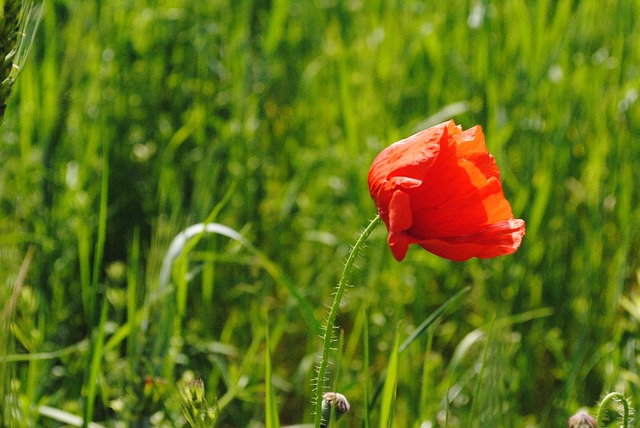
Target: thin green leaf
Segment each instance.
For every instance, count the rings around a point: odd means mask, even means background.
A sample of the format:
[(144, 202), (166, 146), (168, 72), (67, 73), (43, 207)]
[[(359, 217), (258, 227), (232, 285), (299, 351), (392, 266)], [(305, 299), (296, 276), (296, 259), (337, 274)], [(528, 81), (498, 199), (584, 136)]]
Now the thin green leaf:
[(437, 309), (415, 329), (412, 332), (406, 340), (399, 346), (399, 352), (402, 352), (444, 313), (449, 308), (458, 303), (462, 298), (465, 295), (471, 291), (471, 287), (465, 287), (453, 296)]
[[(443, 315), (446, 310), (455, 304), (466, 294), (472, 289), (470, 287), (466, 287), (458, 292), (432, 313), (421, 325), (414, 329), (407, 339), (399, 346), (399, 352), (402, 352), (430, 326)], [(382, 390), (383, 385), (381, 382), (377, 388), (371, 401), (368, 406), (370, 410), (375, 404), (379, 395)]]
[(280, 428), (277, 408), (276, 398), (272, 382), (272, 372), (269, 335), (269, 330), (267, 327), (266, 336), (265, 365), (265, 384), (266, 392), (265, 415), (265, 420), (266, 428)]
[(392, 426), (394, 409), (395, 409), (395, 400), (397, 384), (399, 347), (399, 334), (397, 331), (389, 363), (387, 369), (386, 379), (384, 385), (380, 413), (380, 428), (385, 428)]
[[(363, 306), (363, 318), (364, 322), (363, 329), (363, 349), (364, 371), (365, 375), (364, 396), (364, 402), (368, 404), (370, 397), (370, 383), (369, 360), (370, 358), (369, 353), (369, 325), (368, 312), (366, 306)], [(371, 425), (370, 420), (370, 407), (365, 405), (364, 422), (364, 428), (370, 428)]]

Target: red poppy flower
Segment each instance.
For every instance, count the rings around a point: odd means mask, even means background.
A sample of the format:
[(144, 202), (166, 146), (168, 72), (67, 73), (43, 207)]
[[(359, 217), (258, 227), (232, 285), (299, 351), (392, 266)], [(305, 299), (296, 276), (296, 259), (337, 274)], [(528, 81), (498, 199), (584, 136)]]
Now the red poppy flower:
[(399, 261), (404, 258), (410, 244), (416, 244), (441, 257), (456, 261), (463, 261), (474, 257), (489, 258), (512, 253), (517, 250), (525, 233), (525, 222), (520, 219), (514, 219), (510, 205), (504, 196), (498, 168), (493, 157), (487, 150), (481, 127), (477, 126), (465, 131), (451, 120), (425, 130), (393, 144), (381, 152), (372, 163), (368, 178), (369, 189), (379, 213), (389, 232), (388, 242), (394, 257)]

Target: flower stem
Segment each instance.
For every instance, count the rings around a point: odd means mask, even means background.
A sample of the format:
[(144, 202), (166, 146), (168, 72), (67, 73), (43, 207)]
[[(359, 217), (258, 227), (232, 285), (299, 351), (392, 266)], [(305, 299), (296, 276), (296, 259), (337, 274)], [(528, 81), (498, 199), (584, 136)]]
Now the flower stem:
[(325, 389), (324, 384), (327, 371), (328, 360), (331, 349), (331, 344), (333, 340), (333, 333), (335, 322), (342, 297), (346, 288), (347, 283), (355, 261), (363, 245), (368, 237), (380, 222), (381, 218), (378, 214), (370, 223), (358, 239), (352, 248), (344, 267), (343, 271), (334, 295), (334, 300), (329, 313), (324, 331), (322, 355), (317, 372), (317, 382), (315, 390), (315, 427), (320, 428), (322, 423), (322, 395)]
[(604, 414), (608, 404), (609, 404), (609, 401), (614, 400), (622, 404), (622, 408), (623, 412), (622, 414), (623, 422), (622, 427), (627, 428), (629, 425), (629, 405), (623, 394), (619, 392), (612, 392), (605, 396), (602, 400), (599, 407), (597, 417), (597, 426), (600, 427), (604, 426)]

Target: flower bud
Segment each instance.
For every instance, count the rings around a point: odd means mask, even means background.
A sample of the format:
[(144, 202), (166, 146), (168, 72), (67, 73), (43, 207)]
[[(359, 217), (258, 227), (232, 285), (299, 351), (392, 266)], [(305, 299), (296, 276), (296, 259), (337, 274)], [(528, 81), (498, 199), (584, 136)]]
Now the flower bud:
[(215, 401), (211, 407), (206, 401), (204, 383), (201, 379), (197, 378), (191, 380), (183, 381), (180, 386), (180, 393), (182, 397), (181, 405), (184, 416), (191, 427), (210, 427), (214, 426), (218, 412), (217, 401)]
[(322, 411), (322, 426), (323, 428), (327, 426), (331, 416), (332, 409), (335, 409), (335, 420), (338, 420), (342, 415), (350, 410), (350, 406), (346, 397), (342, 394), (335, 392), (328, 392), (323, 394)]
[(580, 411), (571, 417), (568, 421), (568, 428), (597, 428), (597, 423), (596, 419), (584, 411)]

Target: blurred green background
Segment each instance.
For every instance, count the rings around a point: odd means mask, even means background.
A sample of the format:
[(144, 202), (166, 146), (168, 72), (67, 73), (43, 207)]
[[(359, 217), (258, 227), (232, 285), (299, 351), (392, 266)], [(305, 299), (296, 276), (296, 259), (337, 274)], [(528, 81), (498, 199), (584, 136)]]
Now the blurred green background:
[[(369, 166), (380, 149), (423, 128), (453, 118), (466, 129), (479, 123), (501, 170), (504, 190), (516, 216), (527, 221), (527, 235), (516, 255), (458, 263), (441, 259), (415, 247), (400, 264), (390, 255), (383, 226), (371, 236), (338, 317), (341, 339), (329, 380), (350, 399), (352, 411), (336, 425), (361, 427), (366, 413), (377, 427), (378, 407), (365, 412), (365, 384), (371, 394), (385, 372), (396, 333), (401, 340), (458, 290), (471, 285), (472, 291), (400, 355), (394, 426), (421, 427), (449, 426), (560, 427), (581, 406), (592, 408), (606, 392), (619, 391), (639, 406), (640, 224), (640, 107), (640, 0), (531, 1), (195, 0), (52, 0), (45, 2), (42, 22), (0, 128), (0, 298), (3, 320), (0, 348), (1, 426), (60, 426), (40, 406), (86, 417), (107, 426), (182, 426), (175, 386), (186, 375), (202, 377), (209, 402), (219, 401), (219, 427), (261, 427), (265, 419), (265, 355), (270, 350), (279, 421), (284, 425), (311, 421), (313, 367), (321, 346), (320, 327), (351, 244), (376, 213), (365, 183)], [(201, 236), (178, 260), (170, 290), (159, 286), (160, 265), (173, 237), (189, 225), (209, 220), (241, 232), (252, 248), (218, 235)], [(362, 338), (368, 337), (369, 357), (366, 361)]]

